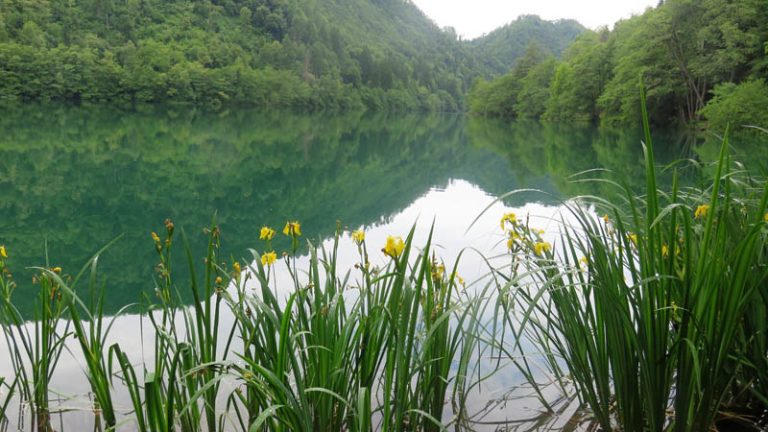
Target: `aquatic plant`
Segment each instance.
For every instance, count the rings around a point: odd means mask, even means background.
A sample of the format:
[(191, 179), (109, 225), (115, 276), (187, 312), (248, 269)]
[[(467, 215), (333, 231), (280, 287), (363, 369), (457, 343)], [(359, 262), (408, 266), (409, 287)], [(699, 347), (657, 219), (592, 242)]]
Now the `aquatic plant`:
[(563, 223), (560, 241), (553, 250), (536, 247), (539, 243), (519, 230), (509, 235), (523, 237), (529, 246), (512, 255), (520, 270), (500, 286), (502, 300), (510, 298), (524, 310), (522, 325), (543, 352), (550, 370), (563, 380), (572, 379), (579, 396), (603, 430), (648, 431), (702, 431), (730, 422), (753, 424), (766, 406), (766, 317), (768, 310), (765, 213), (768, 196), (765, 178), (754, 178), (729, 161), (727, 137), (723, 142), (711, 182), (703, 188), (680, 188), (676, 179), (669, 193), (658, 189), (648, 118), (645, 114), (645, 142), (646, 194), (638, 196), (619, 183), (612, 183), (619, 189), (619, 199), (580, 197), (566, 204), (575, 224)]
[[(98, 253), (73, 277), (62, 275), (59, 269), (40, 268), (42, 316), (27, 324), (14, 309), (10, 295), (14, 284), (3, 278), (3, 327), (19, 376), (0, 384), (9, 390), (3, 408), (19, 391), (43, 423), (47, 408), (48, 382), (69, 336), (77, 340), (92, 393), (95, 427), (109, 430), (128, 424), (139, 431), (215, 431), (224, 429), (290, 431), (442, 430), (469, 420), (464, 405), (468, 392), (489, 374), (480, 375), (472, 359), (485, 349), (488, 332), (480, 321), (489, 302), (483, 293), (468, 293), (454, 268), (450, 273), (433, 252), (430, 238), (418, 252), (413, 246), (413, 229), (405, 239), (391, 235), (381, 250), (386, 266), (371, 266), (364, 231), (354, 231), (348, 241), (359, 251), (359, 262), (354, 269), (337, 270), (337, 251), (345, 231), (339, 226), (330, 250), (307, 242), (309, 266), (299, 271), (296, 264), (301, 230), (299, 222), (287, 222), (284, 234), (292, 239), (291, 251), (278, 258), (270, 243), (276, 233), (266, 226), (259, 234), (268, 251), (256, 252), (245, 262), (222, 259), (220, 232), (214, 220), (207, 231), (208, 247), (201, 265), (186, 245), (189, 286), (177, 287), (172, 257), (176, 242), (174, 222), (166, 220), (164, 236), (152, 231), (150, 237), (158, 258), (155, 295), (142, 315), (153, 345), (148, 358), (141, 358), (108, 339), (112, 325), (134, 305), (128, 305), (111, 319), (103, 315), (103, 297), (109, 288), (98, 272)], [(123, 413), (112, 403), (117, 392), (127, 392), (133, 408)], [(275, 268), (282, 263), (290, 278), (288, 291), (279, 290)], [(193, 298), (192, 305), (183, 305), (179, 289), (188, 289)], [(80, 281), (86, 281), (91, 302), (81, 300)], [(37, 332), (24, 333), (29, 325)]]

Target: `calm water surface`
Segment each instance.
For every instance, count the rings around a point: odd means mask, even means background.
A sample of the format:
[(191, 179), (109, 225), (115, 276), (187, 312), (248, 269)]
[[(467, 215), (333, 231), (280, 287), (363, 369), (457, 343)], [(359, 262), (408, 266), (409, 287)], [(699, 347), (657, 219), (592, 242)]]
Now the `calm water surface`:
[[(165, 218), (171, 218), (188, 236), (192, 249), (201, 251), (207, 240), (203, 230), (215, 216), (222, 229), (223, 249), (236, 258), (251, 256), (247, 248), (259, 248), (258, 229), (265, 224), (281, 229), (286, 220), (300, 220), (305, 237), (315, 243), (328, 242), (338, 221), (350, 229), (366, 228), (369, 245), (383, 245), (386, 235), (405, 235), (416, 222), (418, 244), (427, 234), (434, 220), (436, 244), (448, 263), (464, 248), (474, 248), (488, 256), (503, 253), (503, 234), (497, 226), (500, 215), (511, 209), (521, 216), (526, 215), (554, 241), (561, 200), (584, 194), (608, 195), (606, 184), (574, 182), (570, 175), (597, 167), (616, 171), (633, 187), (640, 188), (644, 182), (639, 132), (598, 129), (592, 126), (507, 122), (454, 115), (309, 115), (248, 111), (206, 113), (184, 108), (123, 112), (87, 108), (27, 107), (0, 113), (0, 244), (5, 244), (10, 254), (9, 264), (21, 286), (15, 295), (17, 306), (28, 314), (32, 310), (31, 265), (61, 266), (65, 273), (75, 274), (93, 253), (115, 238), (120, 238), (101, 257), (108, 314), (153, 294), (156, 257), (150, 231), (161, 231)], [(663, 164), (683, 157), (706, 160), (713, 156), (716, 143), (693, 147), (684, 135), (665, 131), (656, 136), (656, 159)], [(518, 377), (512, 374), (489, 385), (488, 391), (500, 400), (487, 420), (492, 424), (511, 415), (504, 397)], [(480, 255), (470, 250), (461, 258), (460, 274), (472, 282), (488, 272)], [(142, 340), (135, 337), (135, 324), (128, 316), (124, 325), (116, 327), (114, 338), (122, 344), (135, 343), (139, 353)], [(350, 266), (357, 260), (351, 240), (342, 241), (340, 260)], [(58, 383), (64, 394), (87, 392), (87, 383), (74, 384), (60, 377)], [(521, 188), (539, 189), (496, 201), (495, 196)], [(513, 406), (535, 415), (538, 407), (526, 401)], [(64, 360), (61, 369), (77, 373), (78, 362)], [(93, 424), (73, 417), (68, 421), (72, 428)], [(278, 252), (291, 246), (281, 238), (275, 245)]]
[[(235, 257), (246, 256), (247, 248), (257, 246), (258, 229), (265, 224), (280, 228), (287, 219), (300, 220), (307, 239), (325, 239), (333, 233), (337, 219), (349, 227), (377, 227), (404, 214), (415, 216), (397, 228), (405, 230), (419, 213), (426, 224), (439, 202), (438, 224), (451, 224), (450, 238), (438, 238), (442, 242), (455, 241), (493, 196), (518, 188), (537, 188), (549, 194), (523, 194), (504, 201), (511, 208), (529, 203), (555, 204), (558, 199), (596, 191), (594, 185), (572, 183), (567, 176), (586, 169), (602, 167), (622, 172), (632, 181), (642, 182), (641, 151), (637, 132), (600, 131), (589, 126), (542, 125), (538, 123), (513, 123), (448, 115), (304, 115), (242, 111), (203, 113), (184, 108), (126, 113), (101, 109), (27, 107), (0, 113), (0, 242), (8, 248), (18, 280), (32, 277), (25, 267), (45, 264), (46, 251), (49, 266), (60, 266), (73, 274), (94, 253), (117, 236), (122, 236), (102, 257), (100, 266), (111, 288), (107, 308), (111, 311), (141, 299), (141, 292), (152, 292), (155, 257), (150, 231), (160, 231), (167, 217), (184, 229), (194, 249), (200, 249), (205, 241), (202, 231), (215, 215), (222, 228), (224, 247)], [(677, 158), (682, 150), (676, 141), (659, 146), (662, 161)], [(21, 295), (17, 300), (24, 311), (31, 308)], [(276, 246), (288, 249), (287, 241)]]

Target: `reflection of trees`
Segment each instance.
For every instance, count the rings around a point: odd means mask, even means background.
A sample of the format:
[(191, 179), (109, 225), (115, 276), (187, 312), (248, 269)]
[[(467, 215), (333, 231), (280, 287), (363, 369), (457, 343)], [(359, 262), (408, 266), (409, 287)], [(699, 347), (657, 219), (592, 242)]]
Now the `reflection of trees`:
[[(489, 149), (496, 153), (505, 160), (515, 177), (514, 183), (516, 188), (526, 188), (537, 189), (552, 193), (556, 192), (547, 178), (548, 173), (544, 142), (542, 138), (541, 128), (539, 122), (522, 120), (511, 123), (498, 119), (478, 117), (473, 117), (468, 121), (467, 128), (470, 142), (476, 147)], [(508, 205), (519, 205), (530, 199), (541, 200), (547, 199), (538, 193), (534, 196), (528, 195), (514, 195)], [(507, 191), (492, 191), (500, 194)]]
[[(588, 173), (578, 178), (605, 178), (625, 183), (640, 194), (645, 184), (645, 174), (641, 142), (643, 138), (640, 130), (626, 129), (598, 128), (586, 123), (546, 123), (522, 120), (510, 122), (496, 119), (472, 118), (467, 127), (471, 141), (476, 147), (489, 148), (503, 156), (517, 177), (519, 184), (544, 190), (555, 196), (567, 197), (580, 195), (615, 196), (617, 189), (604, 182), (586, 181), (574, 181), (573, 175), (597, 168), (602, 168), (606, 171)], [(658, 164), (666, 165), (680, 158), (689, 157), (691, 143), (688, 135), (680, 131), (667, 130), (653, 132), (655, 157)], [(662, 183), (671, 181), (671, 171), (662, 171), (660, 175)]]
[[(519, 188), (542, 189), (556, 197), (592, 194), (609, 197), (616, 192), (602, 183), (573, 183), (569, 175), (597, 167), (605, 167), (625, 179), (634, 188), (641, 190), (644, 183), (640, 132), (594, 128), (587, 125), (545, 124), (521, 121), (510, 123), (492, 119), (431, 115), (302, 115), (268, 112), (238, 111), (214, 114), (179, 108), (157, 109), (130, 114), (86, 108), (28, 107), (0, 114), (0, 243), (7, 244), (12, 254), (11, 263), (24, 288), (30, 275), (19, 269), (42, 263), (46, 238), (52, 263), (72, 272), (95, 251), (121, 233), (125, 236), (102, 258), (101, 267), (109, 277), (108, 310), (139, 299), (138, 290), (152, 288), (151, 275), (155, 259), (149, 232), (169, 216), (186, 229), (193, 249), (202, 249), (205, 238), (199, 233), (217, 211), (226, 249), (236, 257), (245, 256), (248, 247), (258, 247), (257, 230), (264, 223), (280, 229), (287, 218), (300, 219), (307, 236), (314, 239), (331, 235), (337, 219), (352, 227), (376, 223), (400, 211), (433, 186), (444, 187), (450, 179), (464, 179), (495, 195)], [(673, 134), (667, 135), (654, 133), (657, 161), (665, 164), (681, 156)], [(545, 201), (551, 199), (540, 194), (512, 196), (506, 203), (516, 207), (530, 200)], [(280, 251), (288, 248), (287, 242), (274, 245)], [(180, 261), (177, 270), (187, 266)]]
[[(243, 257), (248, 247), (258, 247), (257, 229), (264, 223), (281, 229), (286, 219), (299, 219), (308, 238), (331, 236), (337, 218), (352, 226), (372, 224), (403, 209), (432, 186), (445, 185), (455, 172), (473, 172), (490, 165), (497, 169), (505, 169), (491, 153), (467, 147), (461, 125), (457, 116), (319, 115), (298, 115), (235, 111), (223, 115), (171, 109), (127, 114), (100, 110), (37, 107), (2, 114), (0, 128), (6, 132), (0, 139), (0, 240), (9, 246), (18, 278), (26, 282), (29, 274), (18, 269), (41, 263), (46, 238), (52, 263), (72, 272), (95, 251), (121, 233), (125, 236), (102, 258), (101, 267), (109, 277), (108, 310), (139, 299), (137, 290), (152, 288), (151, 278), (154, 256), (149, 232), (167, 217), (175, 219), (178, 226), (186, 227), (193, 249), (201, 249), (205, 240), (199, 230), (208, 224), (213, 213), (217, 211), (227, 251)], [(489, 188), (500, 192), (512, 187), (498, 171)], [(275, 243), (278, 251), (289, 248), (287, 243)], [(186, 268), (178, 252), (179, 270)]]

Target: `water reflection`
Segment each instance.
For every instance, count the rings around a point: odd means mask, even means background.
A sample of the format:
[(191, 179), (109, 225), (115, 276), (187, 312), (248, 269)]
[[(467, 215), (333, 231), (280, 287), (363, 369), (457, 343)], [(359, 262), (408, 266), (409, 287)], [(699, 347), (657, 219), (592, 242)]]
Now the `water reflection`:
[[(120, 235), (124, 236), (102, 257), (101, 268), (108, 278), (107, 312), (142, 299), (141, 293), (152, 293), (155, 258), (149, 233), (169, 217), (185, 230), (193, 250), (199, 251), (206, 241), (201, 232), (216, 213), (229, 253), (240, 258), (256, 243), (258, 228), (264, 224), (279, 227), (288, 219), (301, 219), (307, 238), (318, 240), (331, 236), (337, 219), (349, 226), (368, 226), (386, 222), (432, 189), (446, 188), (452, 180), (463, 180), (477, 187), (478, 193), (496, 195), (518, 188), (535, 188), (548, 194), (517, 194), (504, 201), (510, 207), (532, 202), (555, 204), (562, 198), (585, 194), (604, 196), (614, 193), (605, 183), (576, 183), (568, 176), (597, 166), (619, 172), (634, 188), (642, 186), (643, 173), (639, 131), (600, 130), (589, 125), (542, 124), (537, 122), (511, 122), (449, 115), (364, 115), (357, 113), (334, 115), (239, 111), (208, 113), (183, 108), (155, 109), (129, 113), (104, 109), (29, 106), (0, 113), (0, 242), (11, 251), (10, 264), (19, 280), (28, 281), (32, 274), (23, 268), (44, 263), (47, 248), (51, 266), (60, 266), (72, 273), (102, 246)], [(656, 133), (656, 155), (662, 164), (687, 155), (677, 133)], [(30, 297), (17, 292), (18, 307), (27, 312), (32, 309)], [(472, 197), (461, 196), (463, 210), (472, 207)], [(450, 212), (438, 215), (442, 221), (453, 218)], [(277, 248), (289, 248), (284, 238)]]
[[(500, 215), (513, 210), (522, 219), (528, 219), (531, 226), (545, 230), (544, 239), (554, 242), (558, 234), (558, 222), (569, 216), (562, 207), (538, 203), (527, 203), (514, 208), (499, 201), (476, 186), (464, 180), (453, 180), (439, 188), (432, 188), (405, 208), (383, 220), (364, 226), (372, 265), (384, 266), (389, 259), (376, 248), (390, 235), (405, 235), (416, 224), (414, 245), (424, 245), (432, 230), (437, 258), (444, 261), (449, 269), (462, 252), (458, 273), (469, 282), (466, 290), (480, 292), (489, 281), (489, 265), (499, 267), (509, 262), (504, 235), (499, 226)], [(562, 425), (569, 418), (574, 407), (569, 399), (557, 404), (559, 414), (543, 414), (535, 394), (525, 386), (525, 378), (510, 362), (505, 361), (506, 366), (472, 393), (467, 409), (471, 415), (474, 429), (482, 431), (509, 430), (533, 430), (542, 425)], [(80, 430), (90, 427), (93, 420), (87, 379), (73, 380), (72, 376), (83, 376), (84, 365), (73, 339), (70, 348), (58, 363), (51, 385), (58, 396), (52, 402), (52, 410), (65, 430)], [(116, 317), (106, 345), (118, 343), (136, 365), (145, 364), (148, 371), (152, 368), (153, 336), (148, 319), (139, 315), (129, 314)], [(351, 271), (350, 286), (359, 285), (359, 275), (353, 265), (360, 260), (350, 237), (344, 236), (336, 261), (341, 272)], [(271, 274), (278, 286), (277, 298), (284, 300), (294, 290), (287, 269), (280, 261)], [(126, 419), (119, 430), (131, 430), (130, 400), (122, 388), (115, 390), (115, 404)], [(481, 353), (477, 359), (486, 373), (496, 366), (496, 361)], [(227, 313), (222, 317), (219, 328), (223, 336), (234, 323), (234, 317)], [(0, 376), (12, 376), (11, 363), (0, 363)], [(298, 258), (296, 265), (302, 275), (310, 260), (305, 256)], [(550, 386), (546, 395), (554, 400), (560, 397), (556, 386)], [(0, 339), (0, 356), (6, 355), (7, 349)], [(332, 248), (332, 240), (327, 240), (321, 245), (328, 249)], [(12, 428), (19, 426), (15, 417), (10, 419)], [(249, 246), (256, 247), (259, 243), (254, 239)], [(181, 323), (182, 317), (180, 311), (176, 316)], [(515, 352), (511, 345), (508, 352)]]

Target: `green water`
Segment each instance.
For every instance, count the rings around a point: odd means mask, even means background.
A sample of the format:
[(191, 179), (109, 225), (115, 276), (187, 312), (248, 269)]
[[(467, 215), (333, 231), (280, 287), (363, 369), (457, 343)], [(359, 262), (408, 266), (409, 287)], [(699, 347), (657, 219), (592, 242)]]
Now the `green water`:
[[(100, 259), (100, 270), (105, 276), (107, 313), (142, 299), (142, 293), (152, 293), (156, 258), (149, 232), (162, 230), (165, 218), (171, 218), (186, 234), (193, 250), (201, 250), (206, 240), (203, 230), (216, 213), (225, 250), (238, 259), (258, 243), (258, 230), (264, 223), (280, 229), (287, 219), (301, 220), (306, 239), (324, 239), (333, 234), (337, 220), (350, 227), (373, 226), (391, 218), (431, 190), (445, 188), (451, 181), (462, 180), (474, 185), (479, 193), (498, 195), (517, 188), (537, 188), (549, 194), (519, 194), (504, 203), (512, 207), (529, 201), (551, 202), (581, 194), (607, 194), (605, 185), (573, 182), (569, 175), (599, 166), (618, 172), (634, 187), (644, 183), (639, 132), (600, 129), (587, 125), (545, 125), (535, 122), (507, 122), (454, 115), (385, 115), (381, 114), (305, 115), (286, 113), (242, 111), (208, 113), (182, 108), (121, 112), (106, 109), (28, 106), (0, 111), (0, 244), (5, 244), (10, 256), (9, 263), (21, 288), (14, 296), (21, 310), (31, 311), (31, 271), (24, 268), (46, 264), (46, 244), (49, 266), (60, 266), (71, 275), (98, 249), (119, 236), (123, 236)], [(691, 150), (690, 140), (666, 131), (656, 140), (657, 158), (661, 163), (702, 154)], [(277, 243), (277, 249), (288, 249), (288, 243)], [(706, 145), (703, 154), (713, 153)]]

